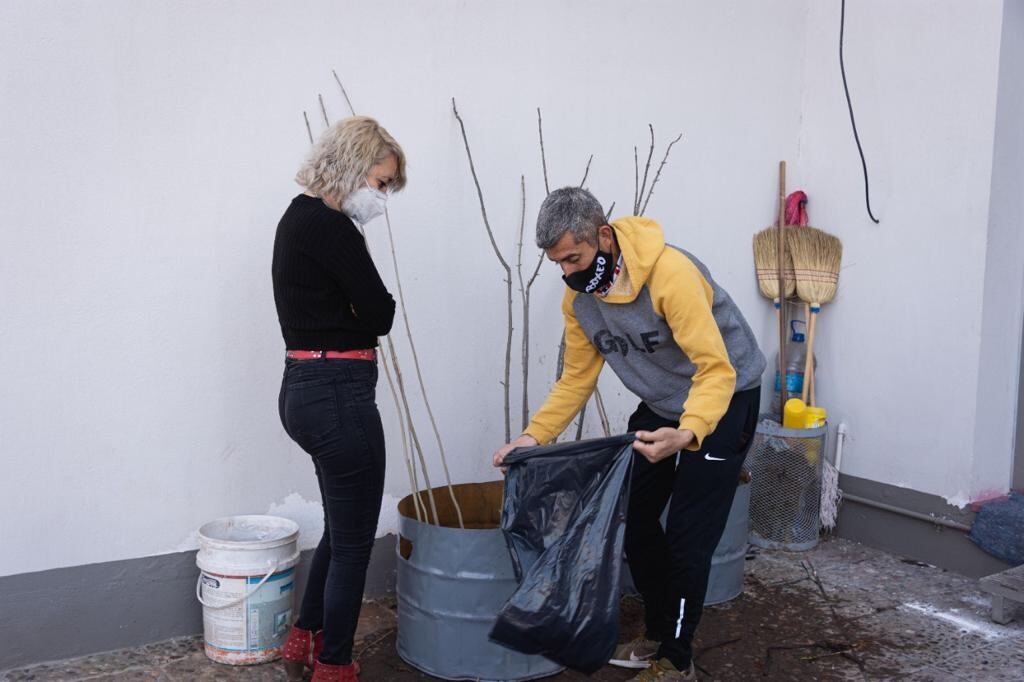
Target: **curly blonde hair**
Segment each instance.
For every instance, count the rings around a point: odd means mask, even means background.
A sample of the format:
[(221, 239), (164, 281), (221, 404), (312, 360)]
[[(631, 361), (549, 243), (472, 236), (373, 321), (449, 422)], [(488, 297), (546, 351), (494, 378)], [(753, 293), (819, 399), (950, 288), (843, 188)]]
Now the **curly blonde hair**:
[(354, 116), (338, 121), (324, 132), (295, 176), (295, 181), (313, 194), (331, 198), (340, 204), (350, 193), (363, 186), (371, 167), (393, 155), (397, 161), (397, 171), (388, 189), (392, 191), (402, 190), (406, 182), (406, 165), (404, 152), (387, 130), (372, 118), (364, 116)]

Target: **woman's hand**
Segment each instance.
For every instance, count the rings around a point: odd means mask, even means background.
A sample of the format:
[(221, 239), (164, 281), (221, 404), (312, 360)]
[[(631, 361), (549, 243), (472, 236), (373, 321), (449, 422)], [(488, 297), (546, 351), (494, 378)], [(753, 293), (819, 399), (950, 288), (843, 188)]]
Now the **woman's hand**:
[(537, 440), (525, 433), (512, 442), (504, 446), (495, 452), (492, 459), (494, 467), (502, 467), (503, 462), (508, 453), (514, 449), (520, 447), (531, 447), (539, 445)]
[(636, 439), (633, 445), (634, 450), (639, 453), (653, 464), (684, 449), (693, 442), (695, 435), (692, 431), (685, 429), (681, 430), (673, 427), (663, 427), (653, 431), (636, 431)]

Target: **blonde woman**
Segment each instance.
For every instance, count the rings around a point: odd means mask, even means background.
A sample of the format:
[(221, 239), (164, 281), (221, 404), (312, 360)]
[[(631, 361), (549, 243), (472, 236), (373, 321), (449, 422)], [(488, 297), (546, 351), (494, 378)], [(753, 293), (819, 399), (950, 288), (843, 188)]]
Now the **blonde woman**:
[(312, 457), (324, 508), (324, 533), (315, 552), (299, 615), (281, 652), (290, 679), (301, 679), (304, 667), (314, 667), (314, 682), (356, 682), (359, 664), (352, 660), (352, 646), (382, 499), (385, 469), (385, 446), (381, 420), (375, 401), (377, 338), (390, 332), (396, 304), (382, 282), (356, 223), (365, 224), (382, 215), (389, 194), (405, 186), (405, 159), (402, 149), (386, 130), (370, 117), (352, 117), (338, 122), (324, 133), (295, 177), (305, 191), (294, 198), (277, 225), (272, 268), (275, 303), (287, 351), (279, 404), (280, 419), (288, 435)]

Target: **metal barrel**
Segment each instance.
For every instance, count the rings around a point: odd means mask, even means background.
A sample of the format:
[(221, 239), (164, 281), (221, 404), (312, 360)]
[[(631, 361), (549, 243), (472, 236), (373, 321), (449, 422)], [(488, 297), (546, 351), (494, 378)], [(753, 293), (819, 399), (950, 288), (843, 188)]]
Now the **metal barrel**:
[[(525, 655), (491, 641), (488, 637), (498, 612), (517, 587), (508, 547), (499, 526), (502, 500), (503, 481), (452, 486), (461, 508), (465, 529), (460, 528), (447, 486), (432, 490), (441, 525), (417, 520), (415, 504), (411, 495), (399, 502), (398, 585), (398, 654), (410, 665), (433, 676), (450, 680), (479, 680), (483, 682), (530, 680), (556, 674), (563, 667), (541, 656)], [(428, 514), (432, 508), (425, 492), (420, 495)]]
[(748, 544), (748, 521), (751, 487), (749, 483), (743, 483), (737, 487), (726, 525), (712, 558), (712, 564), (705, 599), (705, 605), (716, 604), (731, 600), (742, 593), (746, 556)]

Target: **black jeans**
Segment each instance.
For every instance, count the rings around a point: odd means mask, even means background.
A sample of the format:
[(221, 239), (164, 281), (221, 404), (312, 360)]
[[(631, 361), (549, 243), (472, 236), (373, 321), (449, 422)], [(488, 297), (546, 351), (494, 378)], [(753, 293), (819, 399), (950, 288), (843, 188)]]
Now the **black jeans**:
[(324, 508), (324, 533), (315, 551), (296, 627), (314, 631), (323, 630), (324, 646), (320, 661), (340, 666), (351, 662), (353, 639), (361, 606), (367, 568), (375, 537), (383, 492), (385, 469), (385, 445), (381, 421), (375, 400), (378, 371), (374, 361), (335, 359), (290, 360), (286, 361), (278, 408), (287, 434), (312, 457)]
[[(674, 455), (653, 464), (639, 454), (634, 455), (629, 506), (625, 536), (625, 549), (632, 576), (645, 604), (646, 638), (662, 642), (657, 657), (667, 657), (679, 670), (686, 670), (692, 659), (692, 640), (702, 614), (713, 554), (723, 533), (738, 483), (739, 473), (756, 427), (760, 397), (760, 387), (734, 394), (726, 413), (713, 433), (706, 437), (699, 451), (682, 451), (677, 465)], [(678, 421), (662, 418), (642, 402), (629, 420), (629, 431), (652, 430), (666, 426), (678, 428)], [(662, 528), (660, 518), (671, 497), (666, 527)]]

